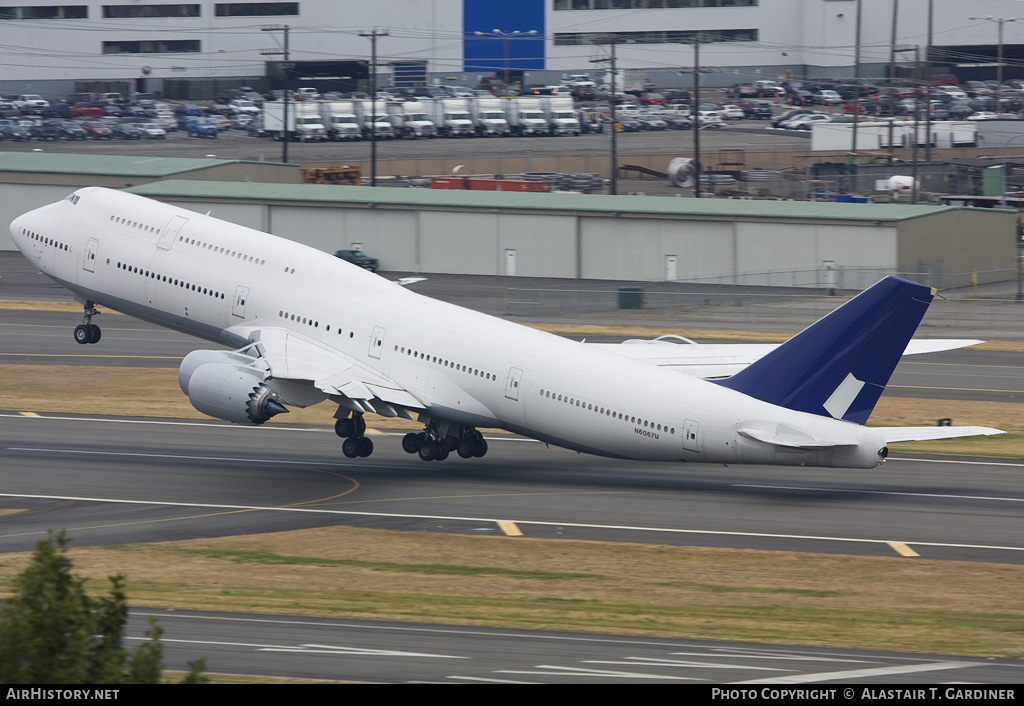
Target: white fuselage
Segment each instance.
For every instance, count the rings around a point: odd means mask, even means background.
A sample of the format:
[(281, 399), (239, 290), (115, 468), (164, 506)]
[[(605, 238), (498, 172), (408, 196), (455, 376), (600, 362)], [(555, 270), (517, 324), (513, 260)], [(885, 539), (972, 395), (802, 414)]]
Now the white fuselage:
[[(245, 346), (261, 328), (272, 327), (301, 334), (375, 369), (424, 402), (424, 415), (467, 426), (498, 427), (574, 450), (606, 456), (649, 460), (730, 463), (759, 463), (870, 468), (878, 464), (885, 443), (880, 432), (854, 424), (776, 407), (712, 383), (416, 294), (392, 282), (313, 248), (146, 198), (100, 188), (84, 188), (63, 201), (29, 212), (11, 223), (11, 234), (20, 250), (46, 274), (75, 293), (79, 301), (92, 301), (150, 322), (233, 347)], [(764, 435), (797, 434), (840, 445), (812, 449), (777, 446), (751, 437), (750, 428)]]

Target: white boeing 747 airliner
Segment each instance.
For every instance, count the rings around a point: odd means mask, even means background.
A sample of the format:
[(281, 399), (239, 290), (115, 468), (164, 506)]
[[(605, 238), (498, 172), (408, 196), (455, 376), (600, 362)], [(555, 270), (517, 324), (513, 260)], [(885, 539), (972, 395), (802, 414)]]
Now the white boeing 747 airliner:
[[(464, 458), (484, 456), (488, 448), (477, 427), (497, 427), (580, 452), (618, 458), (707, 463), (743, 463), (872, 468), (885, 459), (890, 442), (1001, 432), (981, 427), (869, 428), (864, 425), (935, 293), (922, 285), (894, 278), (884, 279), (805, 331), (744, 367), (724, 357), (706, 376), (731, 375), (714, 381), (674, 371), (672, 361), (700, 358), (702, 347), (670, 344), (603, 346), (582, 344), (422, 296), (323, 252), (274, 236), (135, 195), (101, 188), (83, 188), (61, 201), (17, 217), (9, 229), (19, 250), (48, 276), (74, 292), (86, 313), (74, 336), (82, 344), (100, 341), (100, 329), (91, 321), (97, 304), (234, 349), (194, 351), (184, 358), (179, 371), (180, 386), (199, 412), (239, 424), (259, 425), (292, 406), (304, 407), (329, 400), (338, 406), (336, 429), (346, 457), (369, 456), (374, 446), (364, 435), (363, 413), (422, 420), (425, 430), (405, 435), (402, 448), (427, 460), (442, 460), (453, 450)], [(652, 354), (659, 346), (673, 349), (668, 355)]]

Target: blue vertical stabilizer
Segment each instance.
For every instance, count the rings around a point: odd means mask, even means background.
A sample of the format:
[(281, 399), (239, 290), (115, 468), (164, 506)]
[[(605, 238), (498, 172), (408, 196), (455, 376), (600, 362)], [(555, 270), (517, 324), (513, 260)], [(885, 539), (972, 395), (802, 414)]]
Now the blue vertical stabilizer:
[(794, 410), (865, 424), (933, 298), (934, 290), (919, 284), (893, 277), (887, 277), (739, 373), (719, 384), (768, 403)]

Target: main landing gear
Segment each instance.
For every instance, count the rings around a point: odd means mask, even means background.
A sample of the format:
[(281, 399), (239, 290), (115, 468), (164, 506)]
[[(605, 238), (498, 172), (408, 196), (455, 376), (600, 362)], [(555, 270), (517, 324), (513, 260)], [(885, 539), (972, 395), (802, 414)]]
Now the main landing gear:
[(422, 461), (445, 460), (453, 450), (463, 459), (483, 457), (487, 452), (487, 443), (476, 429), (465, 427), (458, 429), (462, 433), (457, 437), (446, 435), (442, 436), (438, 431), (436, 422), (431, 422), (424, 432), (407, 434), (403, 437), (402, 444), (403, 450), (411, 454), (417, 454)]
[(347, 458), (368, 457), (373, 453), (373, 441), (364, 436), (366, 428), (362, 413), (354, 413), (351, 417), (339, 418), (335, 424), (335, 433), (346, 440), (342, 443), (342, 452)]
[(101, 331), (99, 327), (91, 323), (92, 317), (101, 314), (95, 308), (95, 304), (91, 301), (87, 301), (84, 306), (83, 323), (75, 328), (74, 333), (74, 338), (77, 343), (82, 344), (94, 344), (100, 341), (101, 335)]

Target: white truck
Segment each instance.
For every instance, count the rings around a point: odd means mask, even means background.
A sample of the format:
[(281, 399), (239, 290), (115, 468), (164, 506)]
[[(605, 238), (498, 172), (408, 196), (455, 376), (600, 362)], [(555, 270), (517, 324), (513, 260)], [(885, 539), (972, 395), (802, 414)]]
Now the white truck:
[(289, 102), (287, 114), (287, 126), (284, 122), (284, 101), (269, 101), (264, 104), (263, 117), (264, 130), (276, 140), (286, 139), (304, 141), (323, 141), (327, 139), (327, 134), (318, 110), (318, 106), (312, 103), (295, 103)]
[(390, 140), (395, 138), (395, 131), (388, 117), (385, 100), (359, 100), (353, 101), (364, 139)]
[(469, 98), (441, 98), (433, 100), (431, 116), (436, 127), (438, 134), (449, 137), (456, 136), (472, 136), (476, 134), (474, 125), (468, 108)]
[(551, 135), (571, 135), (578, 136), (580, 132), (580, 124), (574, 113), (573, 100), (571, 96), (541, 96), (541, 102)]
[(549, 127), (543, 111), (539, 97), (516, 97), (506, 99), (505, 106), (505, 111), (511, 127), (512, 134), (521, 136), (530, 135), (550, 135)]
[(477, 97), (470, 100), (470, 111), (475, 124), (477, 134), (481, 136), (499, 135), (507, 137), (510, 133), (510, 127), (503, 108), (503, 101), (499, 98), (489, 98)]
[(352, 101), (325, 101), (316, 103), (319, 109), (321, 119), (326, 129), (328, 138), (335, 141), (352, 140), (360, 140), (362, 136), (362, 130)]
[(388, 116), (396, 134), (400, 137), (415, 139), (422, 137), (433, 138), (437, 136), (437, 129), (428, 113), (428, 109), (424, 102), (414, 101), (391, 101), (386, 104)]

